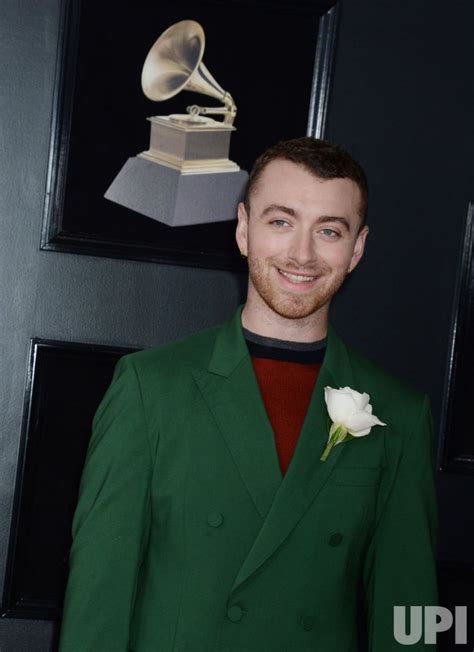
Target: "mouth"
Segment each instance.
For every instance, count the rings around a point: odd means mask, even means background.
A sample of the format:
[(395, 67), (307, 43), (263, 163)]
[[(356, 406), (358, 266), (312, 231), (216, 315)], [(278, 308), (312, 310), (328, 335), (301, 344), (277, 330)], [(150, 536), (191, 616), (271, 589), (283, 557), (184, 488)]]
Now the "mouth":
[(314, 275), (298, 274), (293, 273), (277, 268), (279, 274), (287, 280), (293, 285), (299, 285), (303, 287), (307, 287), (313, 284), (317, 280), (318, 276)]

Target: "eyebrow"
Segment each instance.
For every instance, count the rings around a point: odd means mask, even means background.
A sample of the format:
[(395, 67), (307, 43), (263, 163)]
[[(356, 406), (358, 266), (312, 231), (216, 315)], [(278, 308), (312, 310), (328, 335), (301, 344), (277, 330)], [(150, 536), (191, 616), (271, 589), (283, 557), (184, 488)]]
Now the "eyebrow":
[(349, 221), (346, 217), (338, 216), (323, 216), (318, 219), (318, 223), (326, 223), (335, 222), (340, 223), (349, 233), (350, 231), (350, 225)]
[(282, 212), (287, 214), (291, 216), (296, 216), (296, 212), (294, 209), (281, 205), (271, 204), (265, 208), (261, 215), (263, 217), (272, 212)]
[[(317, 223), (321, 224), (335, 222), (339, 223), (350, 233), (350, 222), (346, 217), (340, 216), (325, 215), (321, 216), (317, 219)], [(261, 215), (263, 217), (273, 212), (280, 212), (288, 215), (294, 217), (298, 217), (298, 216), (295, 210), (289, 207), (283, 206), (284, 205), (271, 204), (264, 209)]]

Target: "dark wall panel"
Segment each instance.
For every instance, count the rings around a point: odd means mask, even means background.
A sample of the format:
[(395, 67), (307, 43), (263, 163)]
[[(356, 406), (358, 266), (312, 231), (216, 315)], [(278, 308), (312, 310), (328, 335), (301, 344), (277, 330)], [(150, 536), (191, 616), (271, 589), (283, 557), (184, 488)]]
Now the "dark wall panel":
[[(328, 121), (328, 137), (347, 146), (367, 169), (371, 188), (369, 222), (371, 228), (366, 257), (335, 305), (333, 315), (338, 331), (376, 361), (430, 395), (438, 438), (449, 347), (453, 298), (469, 202), (474, 198), (473, 159), (474, 145), (472, 80), (474, 4), (468, 0), (453, 2), (415, 0), (408, 5), (394, 0), (347, 0), (343, 4)], [(474, 492), (474, 477), (438, 474), (441, 523), (440, 552), (441, 557), (474, 561), (474, 511), (463, 509), (463, 497)]]
[(133, 351), (109, 347), (93, 346), (76, 343), (32, 340), (25, 400), (24, 419), (13, 517), (2, 613), (3, 617), (20, 617), (32, 619), (57, 619), (61, 616), (63, 596), (67, 577), (69, 552), (71, 544), (71, 525), (77, 499), (80, 479), (92, 427), (93, 416), (112, 379), (113, 370), (120, 356)]

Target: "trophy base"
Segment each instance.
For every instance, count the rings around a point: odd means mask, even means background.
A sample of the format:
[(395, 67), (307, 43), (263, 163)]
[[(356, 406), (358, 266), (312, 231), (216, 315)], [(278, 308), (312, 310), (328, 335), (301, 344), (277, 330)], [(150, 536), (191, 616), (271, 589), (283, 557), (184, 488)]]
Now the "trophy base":
[(169, 226), (186, 226), (232, 220), (236, 218), (238, 203), (242, 198), (248, 175), (244, 170), (220, 171), (217, 175), (214, 170), (210, 173), (186, 174), (170, 166), (141, 155), (129, 158), (104, 195), (107, 199)]
[(148, 150), (139, 154), (138, 156), (154, 163), (161, 164), (176, 170), (185, 175), (194, 174), (209, 174), (235, 172), (240, 170), (239, 166), (234, 162), (224, 158), (218, 159), (206, 159), (184, 160), (166, 153), (154, 150)]

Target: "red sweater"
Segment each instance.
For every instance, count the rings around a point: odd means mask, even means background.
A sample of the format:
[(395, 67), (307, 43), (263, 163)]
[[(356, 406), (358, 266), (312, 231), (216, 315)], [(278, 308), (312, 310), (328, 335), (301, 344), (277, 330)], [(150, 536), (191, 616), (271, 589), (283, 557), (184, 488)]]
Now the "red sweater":
[(276, 447), (283, 476), (289, 466), (305, 417), (315, 383), (322, 363), (303, 363), (253, 357), (252, 361), (268, 417), (274, 432)]

